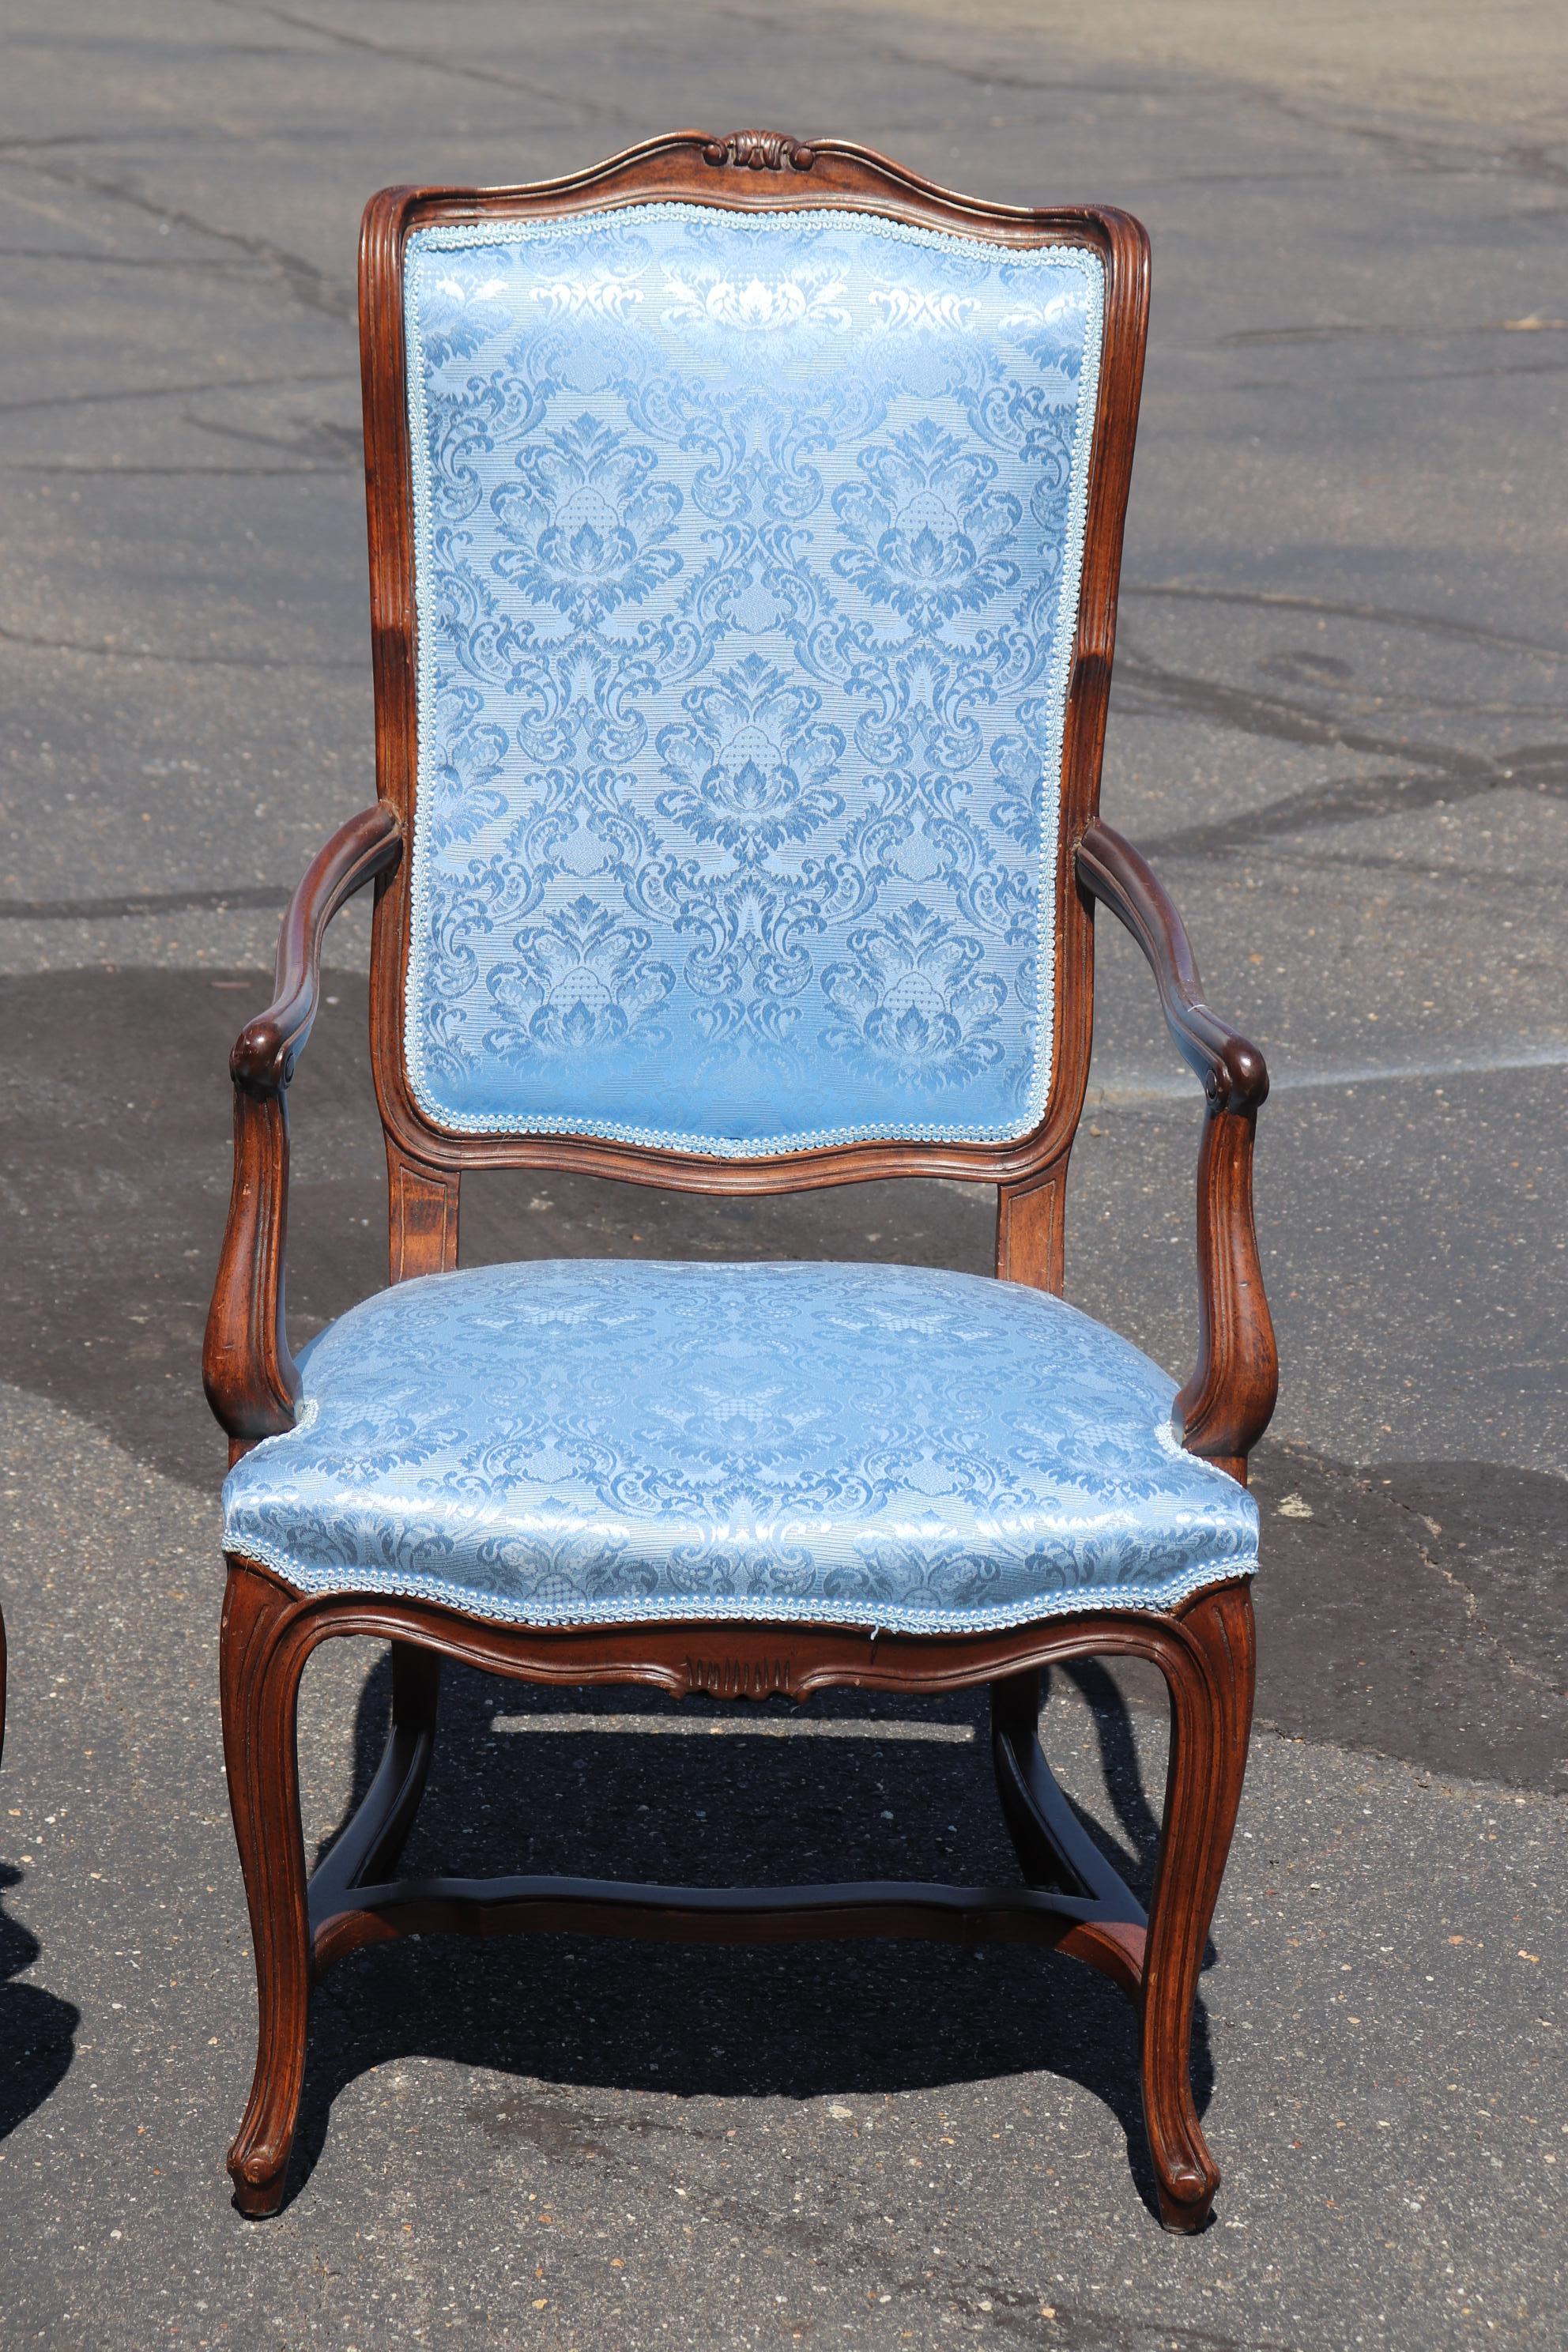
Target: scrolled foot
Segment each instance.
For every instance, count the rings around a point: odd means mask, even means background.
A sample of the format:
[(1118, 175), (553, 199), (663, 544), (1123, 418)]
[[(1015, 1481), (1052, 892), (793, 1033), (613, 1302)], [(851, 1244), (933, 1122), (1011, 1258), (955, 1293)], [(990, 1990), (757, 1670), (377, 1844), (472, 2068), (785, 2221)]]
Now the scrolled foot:
[(226, 2161), (234, 2189), (234, 2204), (242, 2214), (252, 2219), (268, 2218), (278, 2213), (283, 2201), (288, 2156), (286, 2147), (280, 2157), (275, 2149), (255, 2150), (247, 2155), (242, 2154), (239, 2141), (230, 2149)]
[(300, 1675), (310, 1646), (309, 1629), (299, 1633), (299, 1600), (263, 1571), (232, 1556), (220, 1650), (225, 1749), (231, 1807), (251, 1920), (258, 1991), (258, 2040), (255, 2073), (243, 2118), (226, 2159), (241, 2213), (262, 2218), (279, 2210), (299, 2109), (304, 2069), (310, 1977), (309, 1918), (299, 1801), (295, 1706)]
[(1249, 1591), (1243, 1583), (1200, 1595), (1180, 1622), (1180, 1637), (1157, 1656), (1171, 1692), (1173, 1739), (1165, 1817), (1145, 1956), (1142, 2064), (1144, 2112), (1163, 2223), (1169, 2230), (1190, 2235), (1207, 2222), (1220, 2176), (1200, 2127), (1192, 2091), (1190, 2049), (1197, 1983), (1242, 1786), (1253, 1685), (1253, 1634)]
[(1221, 2177), (1211, 2158), (1204, 2169), (1185, 2164), (1167, 2171), (1156, 2171), (1156, 2191), (1162, 2226), (1174, 2234), (1194, 2234), (1204, 2230), (1209, 2220)]

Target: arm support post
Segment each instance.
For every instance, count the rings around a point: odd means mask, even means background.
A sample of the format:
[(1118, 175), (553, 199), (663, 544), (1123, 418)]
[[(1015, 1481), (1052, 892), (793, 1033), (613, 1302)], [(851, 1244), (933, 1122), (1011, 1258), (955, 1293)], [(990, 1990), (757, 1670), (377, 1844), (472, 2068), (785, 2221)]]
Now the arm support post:
[(1252, 1159), (1257, 1112), (1268, 1094), (1268, 1071), (1258, 1051), (1218, 1019), (1203, 1000), (1201, 980), (1181, 918), (1147, 862), (1123, 837), (1097, 823), (1088, 828), (1077, 850), (1077, 878), (1089, 897), (1108, 906), (1137, 941), (1154, 974), (1166, 1020), (1177, 1048), (1204, 1086), (1206, 1108), (1197, 1172), (1197, 1245), (1200, 1320), (1198, 1360), (1176, 1402), (1185, 1446), (1245, 1482), (1247, 1456), (1268, 1423), (1278, 1391), (1278, 1353), (1264, 1289), (1253, 1214)]
[(235, 1149), (231, 1200), (204, 1349), (204, 1382), (211, 1408), (229, 1436), (234, 1458), (260, 1439), (291, 1427), (300, 1384), (285, 1331), (286, 1234), (289, 1170), (288, 1087), (317, 1013), (322, 940), (330, 919), (365, 882), (393, 867), (402, 852), (402, 833), (391, 808), (381, 803), (349, 821), (317, 855), (291, 900), (279, 935), (273, 1003), (243, 1030), (229, 1058), (234, 1088)]

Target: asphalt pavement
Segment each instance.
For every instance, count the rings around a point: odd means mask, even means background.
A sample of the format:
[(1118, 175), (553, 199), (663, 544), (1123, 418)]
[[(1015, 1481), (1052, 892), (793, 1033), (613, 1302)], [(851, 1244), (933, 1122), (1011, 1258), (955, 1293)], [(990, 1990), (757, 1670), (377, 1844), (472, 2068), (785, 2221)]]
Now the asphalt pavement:
[[(0, 1001), (5, 1605), (13, 1675), (0, 1817), (0, 2343), (110, 2352), (152, 2345), (576, 2347), (1002, 2344), (1131, 2352), (1563, 2344), (1563, 1809), (1568, 1776), (1564, 878), (1568, 46), (1555, 8), (1500, 6), (1478, 53), (1460, 7), (1047, 6), (581, 5), (10, 1), (0, 122)], [(1206, 2235), (1161, 2233), (1138, 2128), (1131, 2014), (1102, 1981), (1062, 1960), (887, 1945), (721, 1954), (544, 1937), (480, 1947), (426, 1938), (346, 1961), (317, 1998), (300, 2149), (280, 2219), (242, 2222), (221, 2165), (248, 2082), (254, 1995), (216, 1737), (219, 1437), (199, 1393), (199, 1339), (228, 1184), (227, 1044), (263, 1001), (281, 903), (324, 834), (374, 796), (353, 284), (358, 211), (387, 182), (542, 178), (690, 121), (856, 136), (957, 187), (1013, 201), (1114, 200), (1152, 229), (1155, 294), (1103, 807), (1155, 860), (1186, 914), (1214, 1003), (1265, 1048), (1276, 1084), (1259, 1127), (1258, 1213), (1284, 1366), (1279, 1418), (1255, 1465), (1265, 1523), (1258, 1733), (1200, 2008), (1195, 2080), (1226, 2181)], [(1008, 1874), (976, 1707), (830, 1699), (804, 1714), (527, 1689), (452, 1673), (439, 1761), (411, 1859), (693, 1879)], [(1068, 1295), (1184, 1373), (1193, 1349), (1192, 1174), (1199, 1111), (1132, 948), (1103, 925), (1093, 1087), (1069, 1199)], [(767, 1202), (701, 1202), (572, 1179), (492, 1176), (465, 1188), (463, 1255), (824, 1255), (985, 1266), (991, 1223), (977, 1190), (904, 1183)], [(314, 1330), (383, 1279), (384, 1181), (364, 1052), (366, 923), (335, 927), (326, 1009), (296, 1086), (291, 1328)], [(1148, 1876), (1162, 1787), (1163, 1719), (1143, 1680), (1086, 1670), (1052, 1689), (1047, 1748), (1134, 1877)], [(314, 1845), (374, 1767), (385, 1661), (345, 1644), (310, 1669), (301, 1738)]]

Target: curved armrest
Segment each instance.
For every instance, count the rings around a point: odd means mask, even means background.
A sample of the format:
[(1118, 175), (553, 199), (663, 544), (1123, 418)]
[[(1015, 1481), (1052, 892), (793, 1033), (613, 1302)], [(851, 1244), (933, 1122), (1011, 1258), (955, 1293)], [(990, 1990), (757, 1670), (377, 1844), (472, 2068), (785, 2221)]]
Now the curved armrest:
[(1203, 1001), (1201, 979), (1182, 919), (1152, 869), (1132, 845), (1112, 830), (1095, 822), (1087, 828), (1077, 851), (1077, 876), (1089, 896), (1106, 904), (1136, 940), (1153, 972), (1168, 1025), (1180, 1053), (1203, 1083), (1209, 1099), (1231, 1110), (1256, 1109), (1267, 1097), (1268, 1081), (1263, 1056), (1247, 1039), (1228, 1030)]
[(274, 1002), (242, 1031), (229, 1057), (234, 1084), (253, 1095), (279, 1095), (289, 1083), (297, 1056), (307, 1041), (317, 1010), (321, 945), (329, 921), (368, 879), (393, 867), (402, 852), (402, 836), (397, 818), (386, 804), (379, 803), (347, 822), (317, 854), (290, 900), (281, 929), (276, 961)]
[(1207, 1101), (1197, 1180), (1197, 1244), (1200, 1303), (1198, 1364), (1176, 1400), (1186, 1448), (1215, 1462), (1245, 1484), (1247, 1455), (1268, 1425), (1278, 1391), (1278, 1356), (1257, 1246), (1252, 1198), (1252, 1157), (1257, 1111), (1268, 1095), (1268, 1069), (1258, 1050), (1226, 1026), (1204, 1003), (1198, 970), (1181, 918), (1149, 865), (1130, 843), (1098, 822), (1088, 828), (1077, 850), (1077, 877), (1088, 896), (1107, 905), (1136, 940), (1154, 974), (1166, 1020), (1178, 1050), (1203, 1084)]
[(291, 1427), (300, 1382), (285, 1331), (286, 1234), (289, 1164), (287, 1088), (317, 1012), (321, 944), (329, 920), (364, 883), (395, 866), (404, 847), (398, 820), (380, 803), (349, 821), (316, 856), (290, 902), (279, 935), (273, 1003), (243, 1029), (229, 1059), (235, 1092), (235, 1157), (231, 1200), (204, 1348), (204, 1381), (209, 1403), (231, 1439), (231, 1459), (262, 1438)]

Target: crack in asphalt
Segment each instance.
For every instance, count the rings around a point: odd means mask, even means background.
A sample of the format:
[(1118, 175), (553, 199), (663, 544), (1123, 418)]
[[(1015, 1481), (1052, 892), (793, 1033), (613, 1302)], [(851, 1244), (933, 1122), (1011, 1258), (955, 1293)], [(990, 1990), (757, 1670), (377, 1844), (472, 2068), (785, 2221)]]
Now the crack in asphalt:
[(1399, 761), (1403, 768), (1375, 776), (1342, 779), (1287, 794), (1252, 812), (1152, 837), (1145, 850), (1186, 853), (1256, 842), (1319, 826), (1380, 819), (1511, 787), (1568, 796), (1568, 741), (1525, 746), (1500, 758), (1402, 740), (1326, 718), (1289, 697), (1271, 695), (1175, 670), (1133, 652), (1119, 656), (1116, 675), (1121, 689), (1144, 700), (1124, 715), (1196, 718), (1232, 732), (1307, 747), (1342, 750)]
[(31, 136), (20, 134), (0, 139), (0, 158), (15, 153), (22, 153), (69, 146), (118, 144), (114, 133), (60, 132)]
[(157, 220), (234, 247), (277, 276), (302, 306), (340, 323), (357, 320), (357, 297), (354, 286), (334, 278), (305, 257), (262, 236), (216, 226), (178, 206), (162, 203), (124, 179), (106, 177), (78, 167), (27, 159), (23, 167), (58, 184), (118, 202)]
[(112, 896), (97, 898), (68, 898), (0, 901), (0, 921), (101, 919), (184, 911), (223, 912), (235, 908), (271, 908), (286, 905), (292, 895), (289, 889), (271, 886), (242, 886), (225, 889), (197, 888), (191, 890)]
[(1330, 617), (1368, 621), (1465, 641), (1490, 648), (1543, 656), (1557, 661), (1568, 660), (1568, 647), (1521, 637), (1436, 614), (1358, 602), (1350, 602), (1282, 591), (1231, 589), (1178, 583), (1122, 583), (1121, 600), (1155, 598), (1292, 611)]
[(161, 651), (118, 645), (108, 641), (89, 642), (58, 640), (0, 626), (0, 642), (26, 649), (73, 654), (89, 657), (182, 667), (190, 666), (225, 667), (263, 671), (363, 672), (363, 662), (323, 657), (252, 656), (188, 651)]
[[(1545, 765), (1538, 780), (1522, 754), (1515, 754), (1508, 767), (1479, 756), (1435, 754), (1427, 770), (1339, 780), (1282, 796), (1255, 811), (1150, 836), (1143, 845), (1144, 855), (1192, 855), (1242, 845), (1262, 845), (1280, 836), (1335, 825), (1384, 820), (1427, 809), (1446, 807), (1495, 791), (1531, 787), (1554, 797), (1568, 796), (1568, 744), (1538, 747)], [(1266, 728), (1247, 728), (1233, 720), (1240, 732), (1268, 734)]]
[(1250, 82), (1243, 85), (1280, 116), (1321, 134), (1325, 132), (1373, 146), (1404, 168), (1421, 175), (1521, 177), (1552, 188), (1568, 188), (1568, 165), (1552, 155), (1549, 142), (1534, 141), (1498, 143), (1480, 138), (1368, 122), (1334, 108), (1332, 100), (1293, 99), (1268, 85)]
[(132, 256), (76, 250), (0, 247), (0, 259), (40, 260), (54, 263), (84, 264), (99, 268), (171, 272), (200, 272), (222, 275), (260, 274), (261, 266), (250, 259), (212, 256)]
[[(1386, 370), (1376, 373), (1342, 374), (1337, 379), (1340, 388), (1362, 387), (1370, 389), (1447, 383), (1474, 379), (1504, 380), (1568, 372), (1568, 359), (1547, 359), (1506, 364), (1413, 371)], [(1272, 378), (1232, 380), (1223, 388), (1229, 393), (1264, 392), (1274, 395), (1317, 391), (1289, 376)]]
[[(1427, 1545), (1411, 1530), (1414, 1546), (1424, 1565), (1448, 1584), (1458, 1596), (1468, 1622), (1486, 1638), (1495, 1656), (1514, 1677), (1559, 1698), (1563, 1696), (1558, 1685), (1550, 1676), (1542, 1675), (1515, 1657), (1483, 1615), (1479, 1597), (1462, 1578), (1433, 1556)], [(1430, 1532), (1436, 1523), (1398, 1496), (1392, 1497), (1400, 1512)]]
[[(1448, 714), (1461, 719), (1568, 719), (1568, 706), (1562, 702), (1513, 699), (1495, 702), (1422, 689), (1404, 692), (1353, 687), (1331, 675), (1330, 665), (1300, 649), (1262, 658), (1254, 665), (1258, 669), (1337, 703), (1338, 714), (1331, 717), (1306, 705), (1296, 706), (1327, 724), (1343, 727), (1348, 721), (1409, 713)], [(1135, 664), (1138, 658), (1135, 652), (1127, 657)]]
[(1468, 1618), (1487, 1639), (1497, 1657), (1508, 1671), (1517, 1678), (1559, 1696), (1558, 1686), (1548, 1677), (1541, 1675), (1514, 1657), (1483, 1617), (1478, 1596), (1460, 1578), (1431, 1556), (1426, 1547), (1417, 1542), (1415, 1549), (1424, 1564), (1448, 1583), (1459, 1596)]
[(347, 470), (347, 463), (300, 463), (289, 466), (250, 466), (188, 463), (177, 464), (98, 462), (63, 457), (54, 460), (0, 462), (0, 475), (60, 476), (88, 478), (237, 478), (297, 479), (316, 476), (337, 476)]
[(321, 23), (275, 5), (258, 5), (258, 0), (217, 0), (217, 4), (249, 17), (262, 15), (281, 25), (350, 49), (451, 78), (510, 89), (556, 104), (574, 108), (590, 118), (626, 124), (634, 121), (623, 110), (577, 94), (573, 96), (489, 65), (466, 65), (438, 52), (417, 51)]
[[(1499, 891), (1510, 898), (1521, 893), (1546, 892), (1560, 899), (1563, 885), (1558, 873), (1523, 872), (1510, 868), (1489, 869), (1475, 866), (1438, 865), (1360, 847), (1345, 852), (1275, 843), (1253, 845), (1272, 860), (1319, 871), (1379, 871), (1392, 877), (1467, 890)], [(1186, 855), (1183, 850), (1166, 850), (1168, 857)]]
[(271, 449), (306, 460), (326, 458), (331, 462), (311, 464), (310, 471), (359, 471), (364, 459), (361, 425), (342, 425), (320, 415), (300, 427), (293, 437), (199, 415), (186, 408), (180, 418), (195, 431)]
[(343, 369), (196, 382), (87, 390), (28, 396), (18, 400), (0, 401), (0, 415), (16, 415), (40, 408), (53, 412), (70, 407), (174, 397), (193, 397), (205, 394), (321, 385), (359, 381), (356, 373)]
[[(842, 14), (833, 16), (834, 43), (844, 48), (853, 47), (867, 62), (908, 66), (989, 89), (1018, 91), (1058, 98), (1101, 95), (1123, 97), (1152, 86), (1148, 74), (1132, 68), (1121, 79), (1098, 80), (1087, 68), (1068, 82), (1064, 78), (1040, 79), (1005, 66), (967, 65), (954, 58), (931, 57), (884, 38), (853, 40), (849, 20)], [(713, 16), (795, 40), (799, 38), (800, 16), (779, 16), (742, 7), (718, 5), (710, 10)]]
[(1341, 322), (1236, 331), (1215, 338), (1213, 348), (1246, 348), (1362, 338), (1442, 342), (1466, 336), (1525, 331), (1536, 332), (1568, 331), (1568, 318), (1483, 320), (1466, 326), (1415, 325), (1389, 322)]
[(1302, 2352), (1300, 2345), (1271, 2335), (1241, 2337), (1163, 2319), (1124, 2319), (1119, 2315), (1100, 2313), (1078, 2305), (1056, 2305), (1054, 2320), (1044, 2322), (1037, 2296), (1029, 2309), (1022, 2308), (1026, 2299), (1014, 2295), (1005, 2298), (1011, 2308), (997, 2309), (998, 2290), (992, 2289), (992, 2318), (1016, 2332), (1024, 2326), (1032, 2339), (1044, 2344), (1070, 2347), (1070, 2352)]

